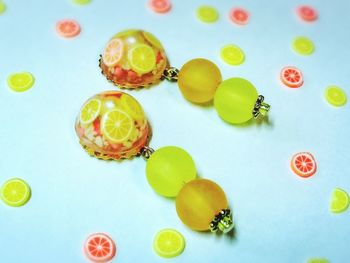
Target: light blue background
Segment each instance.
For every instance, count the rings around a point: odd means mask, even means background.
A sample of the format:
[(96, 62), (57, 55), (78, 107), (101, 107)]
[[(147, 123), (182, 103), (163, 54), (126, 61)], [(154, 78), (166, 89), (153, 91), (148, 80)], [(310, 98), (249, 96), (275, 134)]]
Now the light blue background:
[[(340, 109), (328, 105), (323, 96), (324, 89), (331, 84), (340, 85), (350, 96), (350, 51), (349, 46), (350, 2), (345, 0), (321, 1), (279, 1), (275, 0), (247, 1), (187, 1), (173, 0), (173, 10), (165, 15), (153, 14), (146, 6), (145, 0), (95, 0), (87, 6), (76, 6), (69, 1), (7, 0), (7, 10), (0, 18), (0, 146), (0, 184), (12, 177), (21, 177), (29, 183), (32, 189), (32, 198), (26, 206), (14, 209), (0, 202), (0, 262), (9, 263), (36, 262), (87, 262), (81, 250), (85, 239), (92, 232), (107, 232), (117, 242), (118, 254), (114, 262), (270, 262), (304, 262), (310, 257), (325, 257), (334, 263), (350, 262), (350, 210), (337, 216), (328, 212), (331, 193), (335, 187), (340, 187), (350, 192), (349, 166), (350, 142), (349, 103)], [(75, 118), (82, 104), (91, 96), (102, 91), (115, 89), (99, 72), (98, 57), (106, 42), (113, 34), (128, 28), (142, 28), (155, 34), (162, 42), (173, 65), (179, 67), (192, 58), (205, 57), (215, 62), (221, 70), (224, 79), (237, 76), (249, 79), (272, 106), (269, 122), (239, 127), (226, 124), (217, 115), (213, 107), (204, 108), (192, 105), (182, 97), (176, 84), (164, 82), (153, 88), (130, 92), (143, 106), (153, 127), (152, 148), (170, 145), (182, 146), (193, 156), (200, 176), (213, 180), (222, 186), (228, 196), (236, 224), (236, 237), (218, 236), (191, 231), (181, 223), (176, 214), (174, 201), (156, 195), (145, 180), (145, 161), (141, 158), (120, 162), (105, 162), (90, 157), (81, 149), (74, 131)], [(152, 250), (153, 237), (158, 230), (169, 227), (177, 229), (185, 236), (187, 244), (183, 254), (171, 260), (161, 259)], [(319, 164), (317, 174), (309, 179), (301, 179), (292, 173), (289, 167), (290, 156), (299, 151), (311, 151)], [(24, 93), (14, 93), (6, 86), (7, 75), (19, 71), (31, 71), (36, 78), (35, 87)], [(246, 62), (237, 68), (221, 62), (218, 54), (221, 46), (233, 42), (243, 49), (246, 55)], [(300, 89), (290, 89), (283, 86), (278, 78), (280, 69), (287, 65), (295, 65), (303, 71), (305, 83)], [(55, 22), (63, 18), (74, 18), (82, 25), (82, 32), (78, 37), (70, 40), (60, 38), (55, 31)], [(315, 42), (316, 52), (308, 57), (299, 56), (290, 49), (291, 40), (298, 35), (308, 36)], [(204, 24), (195, 19), (195, 9), (202, 4), (211, 4), (219, 10), (220, 20), (213, 24)], [(303, 23), (295, 16), (294, 8), (301, 3), (315, 5), (321, 17), (314, 23)], [(247, 26), (239, 27), (229, 21), (227, 14), (232, 6), (243, 6), (251, 12), (251, 20)]]

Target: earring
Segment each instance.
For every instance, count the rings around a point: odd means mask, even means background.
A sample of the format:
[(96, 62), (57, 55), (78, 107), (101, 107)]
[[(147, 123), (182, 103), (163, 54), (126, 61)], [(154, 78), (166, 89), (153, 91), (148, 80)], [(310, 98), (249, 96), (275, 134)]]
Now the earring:
[(82, 107), (75, 122), (75, 130), (84, 149), (92, 156), (106, 160), (112, 160), (129, 159), (135, 156), (142, 156), (147, 160), (146, 167), (146, 176), (150, 185), (158, 194), (168, 197), (176, 197), (176, 208), (178, 215), (182, 222), (192, 229), (200, 231), (210, 230), (214, 232), (218, 231), (229, 232), (233, 227), (232, 217), (225, 194), (219, 185), (207, 179), (197, 179), (196, 167), (192, 158), (185, 150), (174, 146), (169, 146), (154, 150), (148, 146), (151, 135), (151, 127), (141, 106), (131, 95), (117, 91), (108, 91), (92, 96)]
[(193, 59), (184, 64), (180, 70), (170, 66), (164, 49), (161, 43), (155, 36), (148, 32), (141, 30), (127, 30), (116, 34), (111, 39), (106, 45), (99, 62), (102, 73), (109, 81), (122, 88), (131, 89), (145, 87), (156, 84), (165, 78), (170, 81), (177, 82), (181, 92), (184, 97), (191, 102), (199, 104), (203, 104), (214, 101), (214, 106), (219, 116), (227, 122), (234, 124), (239, 124), (244, 123), (253, 118), (257, 118), (259, 115), (266, 116), (271, 106), (264, 102), (264, 96), (259, 95), (255, 87), (249, 81), (242, 78), (232, 78), (222, 81), (221, 73), (218, 67), (212, 62), (206, 59), (201, 58)]

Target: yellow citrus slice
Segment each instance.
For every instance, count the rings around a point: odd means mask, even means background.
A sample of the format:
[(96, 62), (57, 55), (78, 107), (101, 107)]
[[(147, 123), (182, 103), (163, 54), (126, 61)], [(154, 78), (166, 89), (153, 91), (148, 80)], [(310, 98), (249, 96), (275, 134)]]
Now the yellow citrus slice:
[(153, 247), (157, 254), (162, 257), (169, 258), (175, 257), (181, 254), (183, 251), (185, 247), (185, 240), (181, 233), (175, 230), (171, 229), (164, 229), (157, 233), (157, 234), (154, 240)]
[(225, 45), (225, 46), (221, 48), (220, 55), (222, 60), (228, 64), (233, 65), (239, 65), (243, 63), (245, 58), (243, 51), (237, 46), (232, 44), (228, 44), (230, 45)]
[(309, 263), (330, 263), (327, 259), (323, 258), (311, 258), (306, 262)]
[(33, 86), (34, 82), (34, 78), (32, 74), (28, 72), (18, 72), (20, 73), (15, 73), (10, 75), (7, 80), (8, 85), (12, 90), (17, 92), (21, 92), (25, 91), (29, 89)]
[(136, 29), (127, 29), (129, 30), (125, 30), (118, 33), (113, 36), (112, 39), (122, 37), (131, 35), (136, 33), (140, 31)]
[(163, 49), (163, 47), (160, 41), (152, 34), (148, 32), (144, 31), (143, 30), (143, 35), (148, 42), (156, 48), (159, 49)]
[(211, 6), (200, 6), (197, 10), (197, 17), (200, 21), (208, 23), (212, 23), (219, 19), (219, 15), (217, 9)]
[(118, 109), (112, 109), (107, 111), (102, 118), (101, 123), (101, 129), (103, 134), (110, 142), (115, 143), (120, 143), (125, 141), (129, 138), (134, 127), (133, 121), (130, 116), (126, 113)]
[(122, 57), (124, 45), (121, 39), (117, 38), (110, 40), (107, 44), (105, 48), (102, 56), (103, 62), (104, 62), (106, 66), (111, 67), (115, 66), (121, 59)]
[(101, 110), (101, 101), (97, 99), (90, 99), (82, 108), (80, 114), (80, 120), (81, 124), (86, 125), (92, 123), (98, 116)]
[(144, 74), (149, 72), (153, 70), (155, 68), (156, 64), (156, 56), (152, 48), (149, 46), (145, 44), (136, 44), (128, 53), (128, 60), (132, 69), (136, 72), (140, 74)]
[(0, 15), (6, 11), (6, 7), (5, 2), (4, 4), (1, 0), (0, 3)]
[(325, 91), (325, 96), (327, 100), (331, 105), (336, 106), (342, 106), (346, 104), (347, 99), (345, 91), (340, 88), (336, 86), (329, 86)]
[(349, 195), (343, 190), (339, 188), (335, 188), (333, 192), (332, 197), (330, 208), (331, 212), (336, 213), (340, 213), (346, 211), (349, 206)]
[(17, 207), (22, 206), (27, 203), (30, 198), (31, 194), (31, 192), (30, 188), (26, 182), (21, 179), (17, 178), (13, 178), (5, 182), (3, 186), (1, 188), (1, 198), (6, 204), (10, 206)]
[(121, 101), (121, 105), (126, 112), (133, 118), (136, 120), (140, 120), (144, 118), (144, 112), (142, 108), (138, 102), (134, 99), (131, 97), (127, 95), (122, 95), (120, 101)]

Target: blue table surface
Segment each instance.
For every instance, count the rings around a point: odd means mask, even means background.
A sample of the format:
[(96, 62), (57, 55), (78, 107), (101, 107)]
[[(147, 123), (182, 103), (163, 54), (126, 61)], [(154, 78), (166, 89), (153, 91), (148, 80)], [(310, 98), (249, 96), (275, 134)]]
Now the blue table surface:
[[(9, 263), (36, 262), (88, 262), (81, 250), (85, 239), (92, 232), (105, 232), (112, 236), (118, 246), (118, 253), (113, 262), (292, 262), (306, 262), (309, 257), (324, 257), (335, 263), (350, 263), (350, 211), (336, 215), (329, 212), (329, 204), (333, 188), (340, 187), (350, 193), (350, 142), (349, 103), (342, 107), (336, 108), (328, 104), (323, 95), (325, 88), (332, 84), (340, 86), (350, 95), (349, 1), (290, 0), (232, 1), (197, 0), (187, 1), (174, 0), (171, 12), (163, 15), (155, 14), (146, 7), (146, 1), (136, 0), (120, 1), (106, 0), (102, 1), (94, 0), (86, 6), (75, 5), (68, 0), (58, 1), (33, 0), (29, 1), (6, 0), (7, 10), (0, 17), (0, 125), (0, 184), (12, 177), (21, 177), (32, 187), (32, 199), (22, 208), (11, 208), (0, 201), (0, 262)], [(215, 181), (225, 190), (234, 214), (236, 233), (234, 237), (195, 232), (187, 228), (177, 217), (174, 201), (158, 196), (148, 184), (145, 175), (145, 161), (141, 158), (119, 162), (105, 162), (88, 156), (81, 148), (74, 130), (75, 118), (82, 104), (95, 93), (117, 89), (102, 76), (98, 67), (98, 58), (106, 42), (114, 33), (128, 28), (140, 28), (152, 32), (162, 41), (172, 65), (180, 67), (188, 60), (199, 57), (209, 58), (219, 66), (224, 79), (239, 76), (250, 80), (271, 105), (269, 121), (261, 123), (253, 122), (243, 126), (229, 125), (219, 118), (214, 108), (195, 106), (184, 99), (176, 85), (165, 81), (154, 87), (137, 91), (127, 91), (139, 100), (148, 116), (153, 129), (152, 147), (157, 148), (168, 145), (175, 145), (186, 149), (194, 158), (199, 175)], [(156, 255), (152, 248), (153, 237), (161, 228), (175, 228), (186, 237), (186, 249), (182, 255), (170, 261)], [(308, 150), (314, 154), (318, 167), (317, 174), (309, 179), (300, 179), (288, 168), (292, 154)], [(30, 71), (35, 77), (35, 84), (31, 90), (21, 93), (11, 92), (6, 83), (7, 75), (20, 71)], [(293, 65), (303, 70), (305, 83), (300, 89), (289, 89), (280, 83), (279, 70), (286, 65)], [(219, 52), (222, 46), (233, 42), (244, 50), (247, 60), (240, 66), (229, 66), (220, 59)], [(78, 37), (69, 40), (59, 37), (55, 31), (55, 22), (63, 18), (74, 18), (81, 24), (82, 32)], [(291, 41), (300, 34), (314, 40), (316, 51), (310, 56), (300, 56), (291, 50)], [(195, 11), (201, 4), (208, 4), (217, 8), (221, 17), (216, 23), (206, 24), (196, 20)], [(313, 23), (302, 22), (296, 17), (295, 8), (300, 4), (310, 4), (318, 10), (320, 19)], [(250, 11), (251, 18), (247, 26), (237, 26), (228, 19), (228, 11), (235, 6), (241, 6)]]

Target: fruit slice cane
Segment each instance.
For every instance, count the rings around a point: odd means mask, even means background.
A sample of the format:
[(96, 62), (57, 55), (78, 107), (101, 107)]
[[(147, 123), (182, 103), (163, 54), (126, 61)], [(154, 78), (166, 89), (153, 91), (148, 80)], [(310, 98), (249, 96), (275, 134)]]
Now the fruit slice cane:
[(144, 74), (149, 72), (153, 70), (155, 68), (156, 62), (156, 57), (155, 53), (151, 47), (145, 44), (136, 44), (128, 53), (128, 60), (132, 69), (136, 72), (140, 74)]
[(84, 125), (86, 125), (92, 123), (98, 116), (101, 110), (101, 101), (97, 99), (92, 99), (88, 101), (83, 107), (80, 114), (80, 122)]
[(13, 178), (5, 182), (1, 188), (1, 198), (6, 204), (10, 206), (17, 207), (22, 206), (27, 203), (30, 198), (31, 194), (31, 191), (29, 186), (26, 182), (21, 179), (17, 178)]
[(8, 85), (12, 90), (17, 92), (21, 92), (25, 91), (29, 89), (33, 86), (35, 80), (32, 74), (28, 72), (18, 72), (20, 73), (15, 73), (10, 75), (7, 80)]
[(107, 44), (105, 48), (102, 56), (103, 62), (104, 62), (106, 66), (111, 67), (115, 66), (121, 59), (122, 57), (124, 46), (124, 45), (121, 39), (117, 38), (110, 40)]
[(317, 20), (318, 16), (317, 12), (313, 7), (309, 6), (299, 6), (297, 9), (297, 13), (300, 18), (305, 21), (310, 22)]
[(171, 10), (171, 4), (170, 0), (150, 0), (149, 2), (149, 6), (154, 12), (159, 13), (165, 13)]
[(311, 176), (315, 174), (317, 169), (315, 160), (311, 153), (304, 152), (303, 152), (295, 154), (292, 158), (291, 163), (291, 167), (294, 172), (301, 177), (306, 178)]
[(281, 70), (280, 77), (282, 82), (287, 86), (291, 88), (298, 88), (302, 86), (303, 82), (303, 77), (302, 72), (298, 69), (294, 67), (288, 66), (289, 67), (285, 67)]
[(115, 256), (116, 252), (116, 247), (114, 242), (108, 235), (101, 233), (97, 233), (89, 236), (86, 241), (84, 245), (84, 250), (86, 255), (91, 261), (96, 262), (107, 262), (109, 261)]
[(244, 25), (248, 23), (249, 17), (249, 13), (245, 9), (239, 8), (234, 8), (232, 9), (231, 10), (229, 16), (231, 20), (232, 21), (237, 24), (240, 25)]
[(103, 135), (108, 140), (113, 143), (119, 143), (127, 141), (134, 127), (133, 121), (131, 117), (125, 112), (118, 109), (112, 109), (107, 111), (102, 118), (101, 123), (101, 130)]
[(185, 240), (183, 236), (178, 231), (171, 229), (164, 229), (157, 233), (157, 234), (154, 240), (153, 247), (157, 254), (162, 257), (169, 258), (175, 257), (181, 254), (183, 251), (185, 247)]
[(75, 20), (69, 19), (65, 19), (58, 21), (56, 24), (56, 31), (59, 32), (57, 33), (63, 37), (67, 38), (71, 38), (78, 35), (80, 32), (80, 25)]
[(339, 188), (337, 188), (333, 191), (332, 198), (330, 207), (330, 211), (334, 213), (340, 213), (346, 211), (349, 206), (349, 195), (343, 190)]
[(223, 61), (230, 65), (239, 65), (243, 63), (245, 58), (243, 51), (237, 46), (232, 44), (230, 44), (221, 48), (220, 52), (220, 56)]

